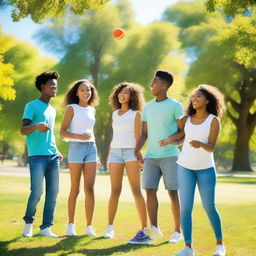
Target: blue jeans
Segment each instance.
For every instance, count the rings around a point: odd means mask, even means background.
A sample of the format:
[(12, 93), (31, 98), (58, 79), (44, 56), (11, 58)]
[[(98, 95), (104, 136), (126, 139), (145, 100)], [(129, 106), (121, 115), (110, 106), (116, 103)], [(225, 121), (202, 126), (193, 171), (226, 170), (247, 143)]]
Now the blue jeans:
[(56, 199), (58, 194), (59, 188), (59, 157), (56, 153), (55, 155), (43, 156), (30, 156), (29, 158), (30, 176), (31, 190), (27, 205), (25, 216), (23, 218), (27, 224), (29, 223), (33, 223), (36, 211), (36, 207), (43, 193), (43, 182), (45, 177), (46, 190), (45, 201), (43, 215), (43, 222), (39, 229), (44, 229), (53, 225), (53, 219), (56, 203)]
[(198, 185), (198, 187), (203, 206), (207, 214), (215, 234), (216, 239), (222, 239), (222, 226), (220, 217), (218, 212), (215, 206), (215, 194), (216, 176), (215, 169), (212, 167), (207, 169), (199, 170), (192, 170), (179, 166), (178, 167), (178, 177), (181, 208), (181, 225), (184, 237), (185, 242), (190, 243), (192, 242), (192, 213), (194, 201), (195, 186)]

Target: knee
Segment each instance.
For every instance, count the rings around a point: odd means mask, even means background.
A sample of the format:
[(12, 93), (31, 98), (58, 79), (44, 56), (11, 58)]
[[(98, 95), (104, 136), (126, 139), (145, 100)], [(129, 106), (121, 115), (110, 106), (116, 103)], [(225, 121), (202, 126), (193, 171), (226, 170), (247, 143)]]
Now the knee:
[(85, 194), (88, 195), (93, 195), (94, 193), (94, 186), (86, 186), (84, 189)]
[(204, 204), (203, 206), (204, 210), (208, 213), (206, 214), (213, 214), (217, 211), (214, 203), (210, 204)]
[(31, 192), (31, 196), (32, 200), (39, 201), (40, 201), (41, 197), (43, 193), (43, 191), (41, 190), (32, 190)]
[(111, 190), (111, 196), (114, 197), (119, 197), (121, 193), (121, 187), (119, 188), (115, 188)]
[(170, 197), (172, 201), (177, 201), (179, 199), (177, 190), (169, 190), (168, 192)]
[(155, 189), (146, 189), (147, 198), (156, 198), (157, 197), (156, 194), (157, 194), (157, 190)]
[(134, 198), (138, 198), (142, 197), (142, 195), (141, 190), (136, 188), (137, 189), (132, 189), (132, 193), (134, 197)]
[(70, 191), (70, 195), (77, 197), (79, 195), (80, 191), (79, 187), (74, 187), (72, 186)]

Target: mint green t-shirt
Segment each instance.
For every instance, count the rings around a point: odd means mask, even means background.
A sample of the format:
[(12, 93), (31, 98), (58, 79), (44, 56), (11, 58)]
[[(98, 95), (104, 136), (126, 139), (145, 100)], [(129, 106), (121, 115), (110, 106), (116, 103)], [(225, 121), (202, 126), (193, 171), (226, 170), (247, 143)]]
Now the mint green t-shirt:
[(46, 122), (51, 128), (47, 132), (43, 133), (37, 130), (26, 136), (26, 140), (28, 151), (28, 156), (43, 155), (50, 155), (57, 154), (58, 152), (55, 141), (54, 128), (55, 119), (56, 115), (56, 110), (49, 104), (47, 104), (37, 98), (36, 100), (30, 102), (26, 104), (24, 112), (22, 119), (27, 119), (32, 120), (31, 125), (41, 122)]
[(158, 102), (154, 99), (146, 104), (143, 112), (141, 120), (147, 123), (148, 134), (147, 143), (147, 149), (146, 153), (145, 158), (161, 158), (173, 156), (177, 156), (179, 154), (179, 150), (177, 146), (171, 144), (165, 147), (160, 147), (158, 142), (163, 139), (178, 132), (177, 120), (183, 115), (183, 106), (177, 101), (173, 99), (169, 98), (163, 101)]

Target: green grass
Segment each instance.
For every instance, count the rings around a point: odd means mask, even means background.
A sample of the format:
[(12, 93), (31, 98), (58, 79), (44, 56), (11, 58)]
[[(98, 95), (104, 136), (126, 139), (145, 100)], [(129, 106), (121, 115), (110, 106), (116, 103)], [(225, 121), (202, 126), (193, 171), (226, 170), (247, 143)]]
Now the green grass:
[[(127, 240), (134, 236), (139, 227), (139, 223), (134, 204), (131, 198), (121, 198), (115, 223), (116, 231), (116, 238), (112, 240), (103, 239), (99, 236), (94, 238), (90, 238), (84, 235), (85, 220), (83, 202), (83, 193), (79, 198), (77, 205), (76, 220), (77, 231), (80, 236), (67, 238), (65, 232), (67, 220), (67, 198), (69, 186), (67, 174), (61, 174), (61, 188), (57, 206), (53, 231), (61, 237), (54, 239), (46, 238), (38, 235), (39, 227), (42, 216), (43, 199), (39, 204), (34, 227), (35, 236), (32, 238), (23, 238), (21, 234), (24, 224), (22, 218), (25, 208), (29, 191), (29, 177), (0, 176), (0, 256), (42, 256), (40, 255), (50, 256), (56, 255), (63, 256), (70, 255), (75, 256), (90, 255), (109, 256), (107, 255), (138, 256), (162, 256), (171, 255), (178, 251), (183, 247), (182, 242), (176, 245), (172, 245), (167, 243), (170, 233), (173, 228), (173, 223), (170, 211), (170, 205), (167, 200), (162, 199), (162, 194), (167, 192), (163, 190), (159, 191), (160, 204), (159, 213), (159, 224), (165, 236), (157, 241), (154, 245), (146, 246), (131, 245), (127, 244)], [(225, 242), (228, 252), (227, 256), (256, 256), (256, 192), (255, 179), (234, 178), (218, 177), (219, 189), (233, 190), (228, 194), (218, 194), (219, 201), (218, 206), (219, 211), (222, 217)], [(214, 237), (208, 220), (201, 204), (196, 202), (193, 217), (194, 221), (193, 234), (197, 256), (206, 256), (211, 255), (214, 250)], [(99, 176), (96, 191), (96, 204), (93, 224), (96, 229), (98, 236), (103, 233), (107, 223), (107, 201), (104, 196), (108, 197), (109, 189), (109, 177), (105, 176)], [(250, 193), (254, 192), (254, 196), (249, 197), (243, 196), (243, 200), (237, 200), (237, 196), (243, 192), (243, 189), (249, 189)], [(127, 183), (124, 182), (124, 190), (128, 190)], [(234, 184), (226, 184), (230, 182)], [(222, 203), (228, 201), (229, 203)]]

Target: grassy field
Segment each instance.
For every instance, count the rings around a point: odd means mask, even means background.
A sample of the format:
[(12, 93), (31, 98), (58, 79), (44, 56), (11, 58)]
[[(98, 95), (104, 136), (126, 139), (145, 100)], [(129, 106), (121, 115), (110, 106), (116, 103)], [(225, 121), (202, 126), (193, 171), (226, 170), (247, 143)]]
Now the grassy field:
[[(112, 240), (106, 240), (101, 237), (107, 224), (107, 201), (110, 189), (108, 176), (98, 175), (95, 188), (96, 192), (96, 205), (93, 225), (97, 231), (98, 237), (91, 238), (84, 235), (85, 222), (83, 200), (83, 193), (80, 194), (77, 206), (76, 221), (78, 236), (69, 238), (65, 236), (65, 232), (67, 221), (67, 198), (69, 187), (69, 177), (67, 173), (62, 173), (60, 191), (57, 206), (53, 231), (60, 237), (56, 239), (45, 238), (38, 235), (39, 227), (41, 223), (43, 200), (39, 203), (34, 229), (34, 238), (23, 238), (21, 234), (24, 224), (22, 219), (29, 191), (29, 177), (25, 175), (0, 175), (0, 256), (14, 255), (21, 256), (50, 256), (57, 255), (62, 256), (71, 255), (75, 256), (84, 255), (93, 255), (156, 256), (172, 255), (183, 247), (182, 243), (174, 245), (166, 243), (173, 228), (173, 222), (171, 218), (169, 199), (162, 185), (159, 191), (160, 206), (159, 213), (159, 224), (165, 236), (152, 245), (128, 245), (127, 240), (133, 237), (139, 227), (139, 223), (135, 208), (126, 177), (124, 179), (123, 190), (115, 223), (116, 231), (116, 238)], [(256, 178), (249, 178), (219, 177), (217, 188), (217, 203), (223, 222), (223, 231), (228, 252), (227, 256), (256, 256)], [(193, 218), (194, 218), (194, 234), (196, 256), (210, 256), (214, 250), (214, 237), (208, 220), (197, 195)]]

